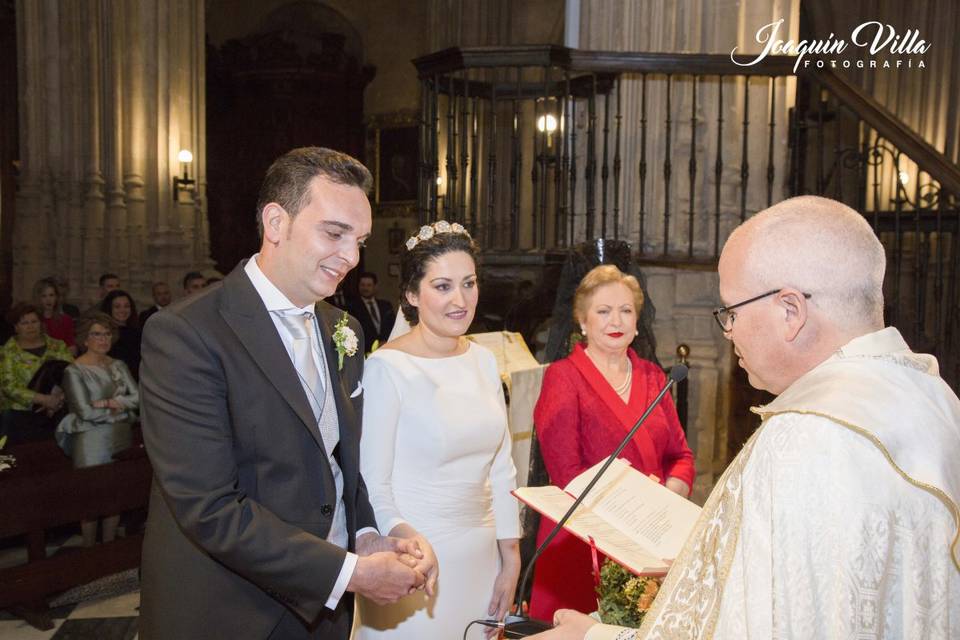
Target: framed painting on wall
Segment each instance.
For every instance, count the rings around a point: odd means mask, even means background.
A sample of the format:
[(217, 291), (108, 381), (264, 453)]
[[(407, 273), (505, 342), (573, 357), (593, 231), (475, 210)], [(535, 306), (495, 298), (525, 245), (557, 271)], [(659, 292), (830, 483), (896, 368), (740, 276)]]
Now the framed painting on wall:
[(396, 226), (388, 230), (388, 249), (389, 253), (394, 255), (399, 254), (404, 243), (407, 232), (404, 228)]
[(374, 199), (379, 215), (390, 216), (415, 215), (418, 181), (419, 143), (419, 125), (415, 111), (398, 113), (371, 117), (368, 121), (367, 153), (368, 163), (374, 174)]

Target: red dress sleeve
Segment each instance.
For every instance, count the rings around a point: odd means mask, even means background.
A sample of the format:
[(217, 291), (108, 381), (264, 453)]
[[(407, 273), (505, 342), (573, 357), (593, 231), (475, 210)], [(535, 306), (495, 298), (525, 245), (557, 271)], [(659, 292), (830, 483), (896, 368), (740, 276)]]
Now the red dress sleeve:
[[(688, 445), (671, 395), (667, 393), (662, 402), (663, 413), (666, 418), (669, 436), (666, 447), (662, 454), (662, 466), (667, 478), (675, 477), (685, 482), (692, 489), (695, 476), (695, 467), (694, 456)], [(661, 375), (665, 383), (665, 376)]]
[(570, 363), (561, 360), (550, 365), (545, 373), (540, 395), (534, 411), (534, 423), (544, 463), (552, 484), (562, 488), (576, 476), (588, 468), (583, 458), (580, 443), (580, 431), (581, 417), (577, 390), (581, 386), (575, 378), (579, 375)]

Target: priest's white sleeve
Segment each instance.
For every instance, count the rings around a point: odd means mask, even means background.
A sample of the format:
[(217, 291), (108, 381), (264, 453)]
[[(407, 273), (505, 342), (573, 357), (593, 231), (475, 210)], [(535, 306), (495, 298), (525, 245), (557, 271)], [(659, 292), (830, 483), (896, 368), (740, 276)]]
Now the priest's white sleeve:
[(905, 480), (872, 441), (848, 428), (823, 417), (790, 413), (770, 418), (760, 435), (743, 477), (743, 508), (739, 541), (722, 597), (716, 638), (880, 638), (960, 637), (960, 572), (953, 566), (948, 551), (955, 529), (952, 516), (939, 499)]
[(583, 640), (634, 640), (637, 636), (637, 630), (612, 625), (600, 624), (596, 624), (589, 628)]

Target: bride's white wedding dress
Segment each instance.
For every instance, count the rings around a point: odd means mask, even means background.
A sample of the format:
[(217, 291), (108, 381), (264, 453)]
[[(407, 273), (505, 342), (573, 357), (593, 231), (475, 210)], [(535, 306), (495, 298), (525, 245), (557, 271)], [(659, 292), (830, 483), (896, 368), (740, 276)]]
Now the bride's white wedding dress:
[[(516, 473), (511, 456), (511, 444), (500, 379), (493, 354), (472, 342), (465, 353), (442, 359), (422, 358), (391, 349), (380, 349), (370, 356), (365, 366), (361, 469), (382, 535), (404, 520), (429, 540), (437, 554), (440, 572), (436, 597), (430, 598), (419, 591), (393, 605), (380, 606), (359, 597), (357, 639), (432, 639), (461, 638), (468, 622), (485, 617), (500, 564), (497, 539), (520, 537), (518, 501), (509, 493), (516, 485)], [(473, 627), (470, 637), (481, 638), (482, 627)]]

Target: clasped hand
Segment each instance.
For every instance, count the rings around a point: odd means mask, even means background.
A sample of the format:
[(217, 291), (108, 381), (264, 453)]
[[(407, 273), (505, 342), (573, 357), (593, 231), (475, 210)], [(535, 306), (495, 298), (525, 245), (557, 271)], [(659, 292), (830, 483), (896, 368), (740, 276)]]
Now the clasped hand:
[(120, 411), (124, 408), (117, 399), (113, 398), (97, 400), (91, 404), (95, 408), (111, 409), (110, 410), (115, 413)]
[(52, 417), (63, 406), (64, 400), (64, 392), (60, 388), (55, 386), (49, 394), (35, 393), (33, 401), (36, 406), (35, 412), (41, 413), (45, 413), (48, 417)]
[(532, 640), (583, 640), (588, 630), (598, 622), (593, 618), (577, 611), (566, 609), (559, 609), (555, 612), (553, 622), (554, 628), (548, 631), (528, 637)]
[(416, 539), (406, 539), (372, 533), (368, 533), (358, 538), (356, 546), (359, 559), (348, 586), (348, 590), (363, 595), (378, 604), (386, 604), (394, 602), (405, 596), (425, 587), (427, 583), (427, 576), (436, 571), (436, 560), (430, 549), (426, 554)]

